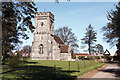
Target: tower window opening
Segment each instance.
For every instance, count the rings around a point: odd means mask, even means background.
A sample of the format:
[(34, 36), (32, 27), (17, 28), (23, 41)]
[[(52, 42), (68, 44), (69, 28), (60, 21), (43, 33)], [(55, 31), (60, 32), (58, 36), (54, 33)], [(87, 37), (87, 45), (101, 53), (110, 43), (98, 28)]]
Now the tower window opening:
[(43, 54), (43, 46), (44, 45), (40, 44), (39, 49), (40, 50), (39, 53), (42, 54)]
[(43, 24), (45, 23), (41, 22), (41, 26), (45, 25)]

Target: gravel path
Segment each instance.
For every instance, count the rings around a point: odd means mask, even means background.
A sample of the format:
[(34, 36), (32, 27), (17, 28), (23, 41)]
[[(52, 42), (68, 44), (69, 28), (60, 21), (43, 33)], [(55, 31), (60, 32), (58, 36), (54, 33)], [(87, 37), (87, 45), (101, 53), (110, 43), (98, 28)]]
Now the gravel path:
[(117, 64), (110, 64), (103, 70), (101, 70), (93, 76), (90, 78), (117, 78), (116, 73), (117, 75), (118, 68), (119, 68)]
[(88, 78), (85, 80), (94, 79), (104, 79), (102, 80), (109, 78), (109, 79), (120, 80), (120, 65), (119, 67), (117, 63), (108, 63), (110, 64), (106, 64), (102, 67), (95, 70), (89, 72), (81, 76), (77, 77), (77, 80), (81, 80), (83, 78)]

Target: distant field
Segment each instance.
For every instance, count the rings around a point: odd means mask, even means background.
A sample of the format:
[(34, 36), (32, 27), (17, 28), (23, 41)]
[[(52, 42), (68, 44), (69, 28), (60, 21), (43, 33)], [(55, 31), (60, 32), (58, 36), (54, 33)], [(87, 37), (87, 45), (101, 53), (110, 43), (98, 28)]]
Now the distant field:
[[(3, 73), (2, 77), (3, 76), (5, 80), (7, 80), (7, 78), (14, 80), (18, 79), (22, 79), (25, 80), (23, 79), (37, 80), (39, 78), (40, 80), (44, 80), (48, 79), (51, 80), (56, 79), (54, 80), (58, 79), (56, 80), (63, 78), (61, 79), (66, 80), (68, 78), (72, 79), (77, 76), (84, 74), (84, 73), (92, 70), (103, 65), (105, 63), (101, 63), (99, 62), (95, 63), (92, 61), (91, 60), (91, 64), (90, 66), (90, 61), (70, 61), (70, 63), (69, 65), (69, 61), (55, 61), (39, 60), (27, 60), (29, 61), (25, 64), (26, 65), (18, 68), (9, 68), (8, 66), (4, 65), (3, 66)], [(68, 66), (70, 65), (70, 67)]]

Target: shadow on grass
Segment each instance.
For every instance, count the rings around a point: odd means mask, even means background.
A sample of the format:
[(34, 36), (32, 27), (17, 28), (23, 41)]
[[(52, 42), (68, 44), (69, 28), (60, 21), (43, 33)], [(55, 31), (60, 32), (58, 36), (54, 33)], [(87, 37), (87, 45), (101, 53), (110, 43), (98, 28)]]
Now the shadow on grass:
[(10, 70), (5, 72), (0, 73), (0, 75), (3, 74), (9, 73), (17, 70)]
[(65, 70), (61, 72), (71, 73), (75, 72), (79, 72), (81, 71), (71, 70), (73, 71)]
[(34, 64), (39, 63), (37, 62), (30, 62), (26, 61), (25, 63)]
[[(4, 76), (2, 80), (73, 80), (77, 77), (76, 76), (72, 76), (69, 74), (69, 71), (68, 71), (61, 70), (61, 67), (55, 67), (57, 68), (53, 67), (43, 66), (38, 65), (35, 65), (31, 66), (27, 66), (16, 68), (15, 67), (15, 71), (10, 70), (13, 72), (7, 72), (3, 74), (7, 74), (6, 73), (12, 74), (16, 77), (12, 78), (6, 78)], [(70, 71), (71, 74), (73, 72), (79, 72), (77, 71)]]

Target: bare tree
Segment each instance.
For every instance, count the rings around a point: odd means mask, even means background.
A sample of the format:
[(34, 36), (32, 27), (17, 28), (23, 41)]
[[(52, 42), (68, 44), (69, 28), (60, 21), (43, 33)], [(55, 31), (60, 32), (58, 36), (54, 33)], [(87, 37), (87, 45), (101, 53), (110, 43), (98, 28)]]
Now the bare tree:
[(73, 51), (78, 51), (79, 45), (78, 47), (77, 41), (78, 43), (78, 40), (74, 33), (73, 33), (71, 28), (65, 27), (60, 28), (55, 30), (55, 35), (59, 36), (64, 42), (67, 46), (70, 42), (71, 43), (71, 47)]
[(23, 50), (29, 50), (27, 51), (31, 52), (31, 46), (27, 45), (25, 45), (24, 47), (23, 45)]

